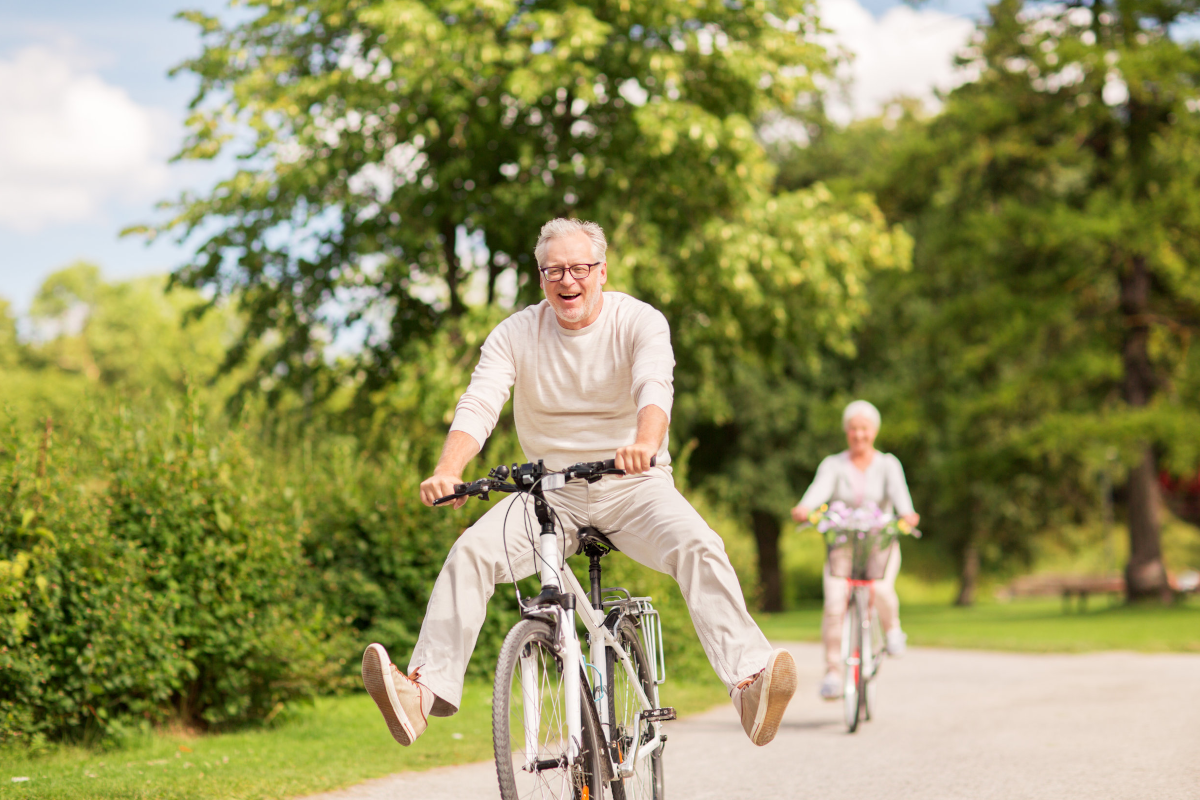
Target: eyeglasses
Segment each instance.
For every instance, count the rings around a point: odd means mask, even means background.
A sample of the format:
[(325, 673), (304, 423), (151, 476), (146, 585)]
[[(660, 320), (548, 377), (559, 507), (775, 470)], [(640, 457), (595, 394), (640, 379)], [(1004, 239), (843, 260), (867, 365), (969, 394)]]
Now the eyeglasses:
[(546, 282), (557, 282), (563, 279), (566, 271), (569, 270), (573, 278), (579, 281), (586, 279), (590, 274), (591, 270), (604, 262), (597, 262), (589, 264), (584, 264), (570, 265), (566, 267), (556, 266), (539, 270)]

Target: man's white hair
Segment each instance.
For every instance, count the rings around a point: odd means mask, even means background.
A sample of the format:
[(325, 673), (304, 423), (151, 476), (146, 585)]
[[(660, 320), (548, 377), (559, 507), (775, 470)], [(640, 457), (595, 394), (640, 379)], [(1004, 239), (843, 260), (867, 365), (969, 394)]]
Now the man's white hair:
[(848, 428), (850, 422), (853, 418), (861, 416), (865, 417), (871, 421), (875, 429), (878, 430), (881, 424), (881, 415), (877, 408), (871, 403), (865, 400), (856, 400), (847, 405), (842, 415), (843, 429)]
[(591, 242), (594, 262), (604, 261), (607, 248), (606, 238), (602, 229), (597, 223), (569, 218), (556, 218), (544, 224), (535, 247), (534, 255), (539, 267), (544, 263), (546, 251), (551, 240), (581, 232), (585, 234)]

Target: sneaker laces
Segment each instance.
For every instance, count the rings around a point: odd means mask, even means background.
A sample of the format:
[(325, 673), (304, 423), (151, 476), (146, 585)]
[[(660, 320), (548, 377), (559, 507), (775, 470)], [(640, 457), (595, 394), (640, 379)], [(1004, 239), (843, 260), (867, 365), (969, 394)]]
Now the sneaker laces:
[(409, 681), (418, 687), (419, 705), (423, 719), (428, 719), (428, 715), (425, 709), (425, 699), (422, 690), (429, 692), (436, 702), (436, 696), (430, 688), (424, 684), (420, 682), (420, 672), (424, 665), (420, 665), (412, 670), (411, 674), (406, 674), (392, 663), (391, 666)]
[(738, 690), (743, 690), (745, 689), (758, 679), (765, 670), (765, 668), (755, 673), (749, 677), (739, 682), (735, 687)]

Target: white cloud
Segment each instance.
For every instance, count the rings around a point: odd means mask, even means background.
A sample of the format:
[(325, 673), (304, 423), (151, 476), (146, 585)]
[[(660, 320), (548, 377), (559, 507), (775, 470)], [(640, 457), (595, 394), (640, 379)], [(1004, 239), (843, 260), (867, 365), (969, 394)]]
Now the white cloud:
[(823, 25), (832, 31), (823, 42), (833, 52), (841, 51), (853, 58), (839, 73), (839, 78), (847, 83), (847, 96), (841, 99), (833, 98), (827, 110), (831, 117), (842, 124), (856, 118), (878, 115), (887, 103), (899, 96), (920, 98), (932, 111), (938, 107), (933, 89), (947, 90), (963, 82), (965, 77), (955, 72), (953, 56), (967, 44), (975, 25), (969, 20), (932, 10), (918, 10), (898, 4), (877, 20), (855, 0), (820, 0), (819, 13)]
[(90, 221), (102, 215), (106, 203), (115, 200), (144, 200), (156, 195), (167, 183), (166, 155), (175, 131), (167, 113), (137, 105), (123, 89), (109, 84), (67, 55), (37, 45), (19, 51), (9, 60), (0, 60), (0, 226), (28, 233), (56, 223)]

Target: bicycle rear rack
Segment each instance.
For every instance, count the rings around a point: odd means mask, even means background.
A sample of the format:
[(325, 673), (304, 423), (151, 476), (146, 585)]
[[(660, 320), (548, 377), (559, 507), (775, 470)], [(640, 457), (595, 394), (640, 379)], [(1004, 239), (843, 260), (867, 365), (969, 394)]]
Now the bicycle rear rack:
[[(632, 597), (626, 589), (618, 587), (612, 587), (601, 590), (607, 597), (602, 602), (602, 607), (606, 609), (619, 608), (624, 614), (635, 618), (637, 626), (641, 631), (643, 648), (653, 673), (653, 682), (657, 685), (662, 685), (666, 679), (665, 653), (662, 647), (663, 639), (661, 617), (658, 611), (653, 608), (651, 597)], [(626, 597), (613, 597), (610, 593), (622, 592)]]

